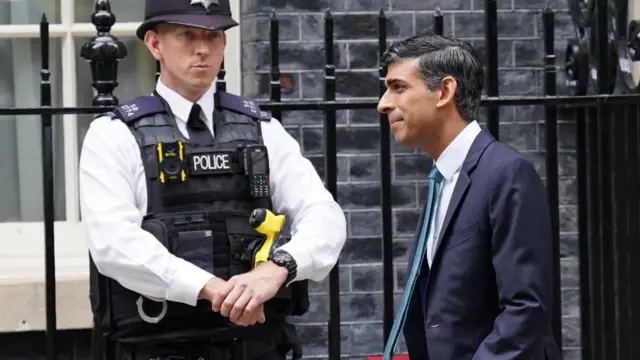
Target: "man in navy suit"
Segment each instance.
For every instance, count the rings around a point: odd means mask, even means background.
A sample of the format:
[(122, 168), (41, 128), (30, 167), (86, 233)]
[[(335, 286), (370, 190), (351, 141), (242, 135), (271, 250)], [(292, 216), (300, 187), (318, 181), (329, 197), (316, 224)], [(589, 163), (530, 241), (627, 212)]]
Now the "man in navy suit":
[[(396, 141), (405, 146), (422, 150), (435, 162), (429, 174), (429, 193), (409, 259), (409, 274), (402, 302), (383, 356), (388, 360), (394, 351), (399, 332), (403, 331), (410, 358), (414, 360), (554, 360), (562, 358), (551, 331), (552, 284), (552, 238), (549, 211), (543, 183), (531, 163), (515, 150), (497, 140), (479, 126), (475, 118), (481, 96), (484, 76), (482, 66), (474, 49), (466, 42), (441, 36), (417, 36), (392, 45), (383, 56), (382, 63), (387, 69), (386, 81), (387, 89), (379, 103), (378, 110), (387, 115)], [(430, 169), (415, 169), (426, 172)]]

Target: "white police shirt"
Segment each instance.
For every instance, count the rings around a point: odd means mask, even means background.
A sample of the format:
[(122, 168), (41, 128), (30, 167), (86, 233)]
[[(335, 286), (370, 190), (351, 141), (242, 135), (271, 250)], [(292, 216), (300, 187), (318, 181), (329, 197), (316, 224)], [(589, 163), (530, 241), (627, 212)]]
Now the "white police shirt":
[[(200, 291), (214, 275), (188, 262), (169, 253), (167, 249), (149, 233), (141, 229), (141, 223), (147, 208), (146, 180), (139, 147), (128, 127), (120, 120), (100, 116), (92, 122), (82, 145), (79, 167), (80, 204), (86, 243), (97, 267), (101, 273), (117, 281), (125, 287), (148, 297), (195, 305)], [(292, 218), (292, 241), (282, 246), (296, 260), (298, 269), (295, 280), (308, 279), (321, 282), (336, 263), (346, 239), (346, 221), (343, 211), (326, 189), (313, 166), (301, 153), (299, 145), (277, 120), (268, 122), (260, 122), (271, 168), (270, 185), (274, 210)], [(186, 124), (192, 103), (158, 81), (155, 89), (168, 103), (175, 117), (179, 130), (187, 137)], [(206, 123), (213, 134), (212, 116), (214, 109), (213, 87), (197, 101), (206, 116)]]

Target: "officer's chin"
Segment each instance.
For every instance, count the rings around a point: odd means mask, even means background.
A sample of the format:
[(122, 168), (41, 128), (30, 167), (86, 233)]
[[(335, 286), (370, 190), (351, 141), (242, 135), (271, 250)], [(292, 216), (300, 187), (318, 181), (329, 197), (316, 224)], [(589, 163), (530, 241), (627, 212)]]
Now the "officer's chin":
[(201, 88), (211, 86), (215, 77), (216, 76), (194, 76), (188, 80), (190, 85), (193, 87)]

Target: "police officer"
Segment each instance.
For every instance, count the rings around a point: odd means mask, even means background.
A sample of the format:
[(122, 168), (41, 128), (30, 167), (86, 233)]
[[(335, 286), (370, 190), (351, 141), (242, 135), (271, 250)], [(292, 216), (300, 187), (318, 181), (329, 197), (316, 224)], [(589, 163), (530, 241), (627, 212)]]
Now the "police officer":
[[(225, 92), (215, 92), (212, 85), (220, 68), (227, 39), (224, 31), (238, 25), (233, 19), (228, 0), (146, 0), (146, 17), (136, 33), (161, 66), (161, 74), (152, 95), (138, 97), (93, 120), (81, 149), (79, 179), (82, 220), (91, 257), (91, 303), (94, 316), (93, 359), (283, 359), (292, 349), (295, 357), (300, 356), (299, 344), (287, 317), (304, 313), (308, 306), (307, 280), (322, 281), (335, 264), (346, 238), (344, 214), (294, 140), (279, 123), (250, 100)], [(261, 221), (271, 219), (269, 211), (289, 217), (292, 235), (267, 248), (265, 261), (258, 263), (256, 258), (267, 245), (265, 236), (256, 230)]]

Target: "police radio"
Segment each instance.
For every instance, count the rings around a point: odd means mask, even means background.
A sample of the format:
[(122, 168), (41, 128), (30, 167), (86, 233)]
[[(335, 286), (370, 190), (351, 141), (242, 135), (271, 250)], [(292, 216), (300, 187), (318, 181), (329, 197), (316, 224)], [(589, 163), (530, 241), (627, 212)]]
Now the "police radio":
[(158, 165), (158, 178), (161, 183), (180, 182), (184, 182), (187, 176), (186, 171), (187, 166), (186, 164), (184, 152), (184, 144), (180, 141), (169, 143), (159, 143), (156, 145)]
[(255, 198), (264, 198), (270, 196), (269, 179), (269, 166), (267, 148), (263, 145), (251, 144), (253, 145), (248, 145), (243, 148), (243, 157), (245, 173), (247, 175), (249, 182), (251, 196)]

